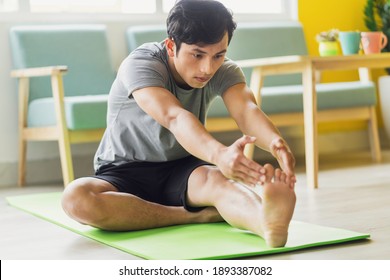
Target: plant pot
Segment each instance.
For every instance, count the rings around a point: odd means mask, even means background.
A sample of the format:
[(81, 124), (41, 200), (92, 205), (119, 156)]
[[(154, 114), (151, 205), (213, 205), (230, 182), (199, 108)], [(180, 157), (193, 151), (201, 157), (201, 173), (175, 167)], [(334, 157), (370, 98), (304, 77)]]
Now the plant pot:
[(386, 75), (387, 76), (383, 76), (379, 77), (378, 82), (378, 92), (379, 92), (381, 108), (383, 121), (385, 130), (388, 137), (390, 140), (390, 76)]
[(338, 42), (336, 41), (328, 41), (324, 42), (319, 42), (319, 52), (320, 56), (329, 56), (338, 55), (339, 53), (339, 49)]

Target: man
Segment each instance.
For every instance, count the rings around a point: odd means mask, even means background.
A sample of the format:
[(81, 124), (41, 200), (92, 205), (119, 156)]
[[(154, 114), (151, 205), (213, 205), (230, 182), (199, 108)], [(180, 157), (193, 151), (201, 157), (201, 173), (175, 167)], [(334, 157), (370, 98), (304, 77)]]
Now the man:
[[(106, 131), (95, 156), (96, 176), (74, 180), (65, 190), (62, 201), (63, 207), (68, 215), (78, 221), (101, 229), (119, 231), (136, 230), (180, 224), (225, 221), (233, 226), (251, 231), (264, 238), (270, 247), (284, 246), (287, 240), (288, 228), (295, 206), (294, 177), (294, 158), (288, 146), (277, 130), (255, 103), (252, 93), (245, 83), (245, 79), (240, 68), (225, 56), (236, 25), (231, 14), (221, 3), (211, 0), (183, 0), (177, 2), (169, 14), (167, 20), (168, 37), (164, 42), (145, 44), (129, 55), (122, 63), (109, 95), (107, 123)], [(210, 135), (203, 126), (209, 104), (218, 95), (222, 97), (231, 115), (245, 135), (230, 146), (223, 145)], [(268, 164), (262, 166), (243, 155), (244, 146), (253, 142), (259, 147), (269, 151), (277, 158), (282, 170), (274, 168)], [(253, 187), (261, 184), (262, 192), (261, 197)]]

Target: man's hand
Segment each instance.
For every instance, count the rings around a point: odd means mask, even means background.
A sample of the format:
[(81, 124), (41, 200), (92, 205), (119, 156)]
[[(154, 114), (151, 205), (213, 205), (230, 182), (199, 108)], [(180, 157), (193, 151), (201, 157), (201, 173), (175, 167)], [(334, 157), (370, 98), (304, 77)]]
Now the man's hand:
[(295, 184), (296, 180), (294, 169), (295, 165), (295, 159), (287, 143), (281, 138), (275, 138), (271, 143), (269, 148), (271, 153), (277, 160), (279, 164), (282, 169), (286, 174), (286, 175), (291, 177), (293, 184)]
[(263, 179), (266, 172), (263, 166), (260, 165), (254, 161), (245, 157), (244, 153), (244, 149), (247, 144), (255, 143), (256, 138), (248, 136), (243, 136), (231, 145), (218, 152), (216, 164), (225, 177), (241, 182), (249, 186), (254, 186), (258, 183)]

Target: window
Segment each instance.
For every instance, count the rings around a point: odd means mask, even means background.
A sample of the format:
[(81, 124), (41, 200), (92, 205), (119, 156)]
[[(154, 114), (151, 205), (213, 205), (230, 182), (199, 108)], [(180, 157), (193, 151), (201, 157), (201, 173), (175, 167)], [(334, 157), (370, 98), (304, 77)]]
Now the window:
[(156, 13), (156, 0), (144, 0), (140, 1), (128, 0), (30, 0), (30, 8), (31, 12), (47, 13), (58, 12), (81, 13), (130, 13), (141, 14)]
[[(161, 22), (165, 20), (167, 14), (177, 0), (0, 0), (0, 21), (16, 21), (20, 19), (35, 21), (78, 20), (87, 20), (100, 19), (116, 21), (121, 19), (125, 20), (129, 20), (129, 15), (133, 15), (130, 20), (138, 22)], [(235, 20), (239, 22), (246, 21), (273, 20), (296, 20), (298, 17), (298, 0), (217, 0), (233, 11)]]
[(18, 0), (0, 0), (0, 12), (13, 12), (17, 11), (19, 7), (18, 6)]
[[(11, 12), (29, 14), (70, 14), (94, 14), (98, 18), (98, 14), (107, 15), (125, 15), (132, 14), (140, 16), (144, 15), (146, 20), (148, 20), (147, 16), (152, 17), (157, 15), (165, 17), (176, 1), (177, 0), (0, 0), (0, 13)], [(236, 19), (246, 20), (273, 19), (297, 19), (297, 0), (218, 0), (227, 7), (232, 10)]]
[[(275, 14), (283, 12), (282, 6), (282, 2), (286, 2), (282, 0), (222, 0), (217, 0), (223, 3), (227, 7), (232, 10), (236, 14), (254, 14), (252, 13), (261, 14), (269, 14), (273, 13)], [(163, 11), (168, 12), (172, 7), (177, 0), (162, 0), (163, 6)]]

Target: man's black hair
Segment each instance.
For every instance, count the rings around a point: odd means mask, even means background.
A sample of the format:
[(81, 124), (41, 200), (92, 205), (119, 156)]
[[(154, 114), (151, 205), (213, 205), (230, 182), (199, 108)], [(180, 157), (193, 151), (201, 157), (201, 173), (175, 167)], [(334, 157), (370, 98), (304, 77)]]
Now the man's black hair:
[(228, 33), (228, 40), (229, 44), (237, 25), (233, 19), (232, 12), (227, 9), (222, 3), (214, 0), (178, 0), (169, 13), (167, 20), (167, 31), (169, 39), (173, 39), (178, 52), (182, 43), (190, 44), (214, 44), (218, 42), (222, 39), (226, 32)]

